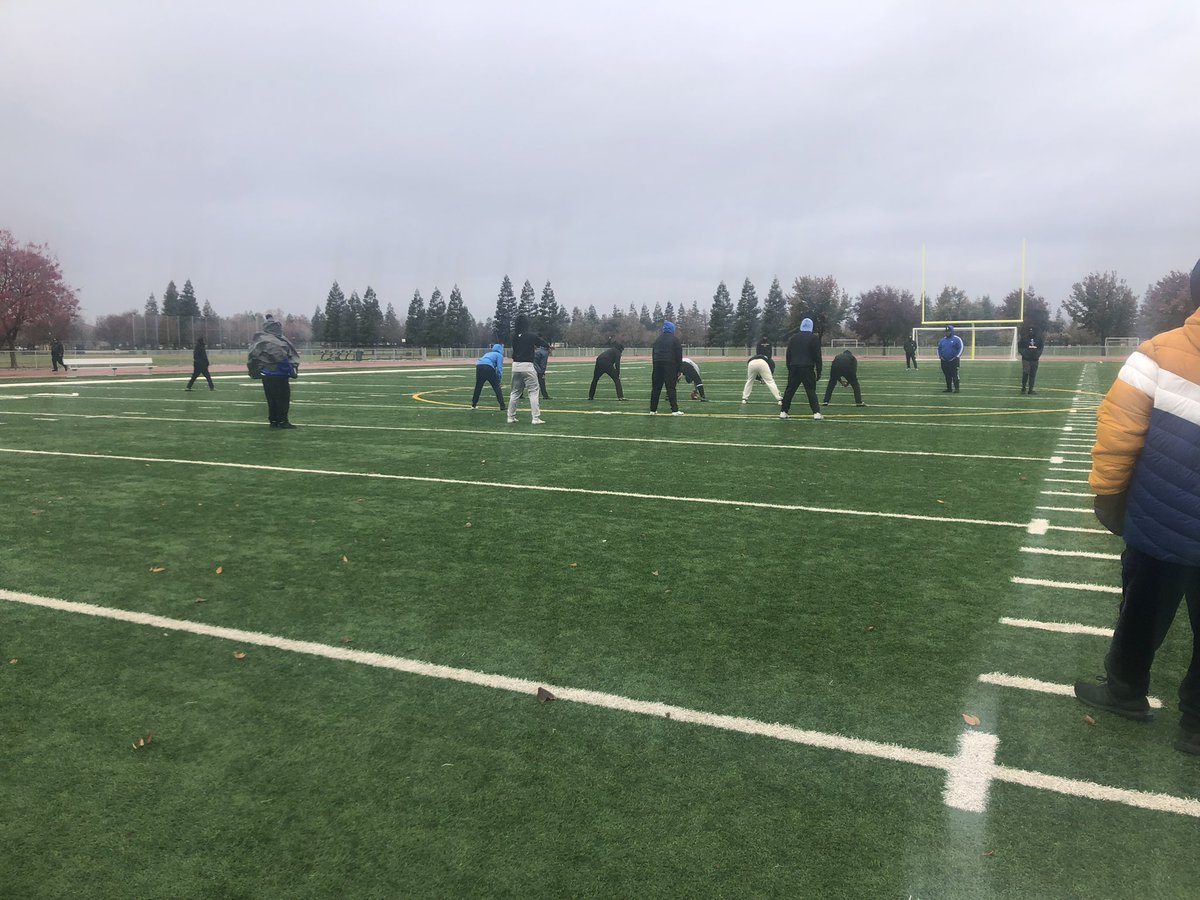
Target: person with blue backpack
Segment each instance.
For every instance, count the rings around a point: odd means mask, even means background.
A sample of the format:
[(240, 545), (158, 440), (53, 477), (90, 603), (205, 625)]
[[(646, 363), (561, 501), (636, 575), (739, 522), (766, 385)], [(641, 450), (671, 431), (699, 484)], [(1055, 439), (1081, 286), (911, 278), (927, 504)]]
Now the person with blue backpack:
[(495, 394), (500, 410), (506, 409), (501, 392), (501, 385), (503, 370), (503, 344), (495, 343), (476, 363), (476, 380), (471, 405), (472, 409), (476, 409), (484, 383), (490, 384)]
[(298, 377), (298, 352), (295, 347), (283, 334), (282, 324), (267, 313), (262, 329), (252, 337), (247, 363), (250, 376), (262, 380), (268, 407), (269, 427), (291, 429), (297, 427), (289, 422), (290, 398), (290, 380)]
[(938, 354), (946, 384), (944, 393), (959, 392), (960, 386), (959, 370), (960, 366), (960, 359), (964, 349), (963, 341), (955, 333), (953, 325), (947, 325), (945, 329), (945, 336), (938, 342)]

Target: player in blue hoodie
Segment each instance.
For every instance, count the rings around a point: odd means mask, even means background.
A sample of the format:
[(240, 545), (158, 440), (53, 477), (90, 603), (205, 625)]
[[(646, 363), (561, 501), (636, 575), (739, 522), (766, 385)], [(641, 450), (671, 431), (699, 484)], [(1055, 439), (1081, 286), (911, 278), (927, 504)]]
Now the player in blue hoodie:
[(472, 409), (477, 408), (483, 385), (488, 382), (492, 387), (501, 410), (506, 409), (501, 392), (501, 383), (503, 371), (503, 344), (496, 343), (492, 345), (491, 350), (484, 354), (478, 361), (476, 365), (476, 381), (471, 404)]
[(945, 329), (945, 335), (938, 343), (938, 354), (947, 387), (943, 392), (959, 392), (960, 383), (959, 376), (960, 358), (963, 352), (964, 346), (962, 340), (956, 335), (953, 325), (947, 325)]

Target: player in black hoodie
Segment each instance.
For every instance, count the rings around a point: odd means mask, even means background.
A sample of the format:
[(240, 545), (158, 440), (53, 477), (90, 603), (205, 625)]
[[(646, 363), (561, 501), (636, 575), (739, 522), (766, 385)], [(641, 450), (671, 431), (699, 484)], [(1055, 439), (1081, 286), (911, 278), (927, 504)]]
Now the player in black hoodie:
[(548, 343), (535, 333), (530, 331), (528, 317), (520, 314), (515, 321), (512, 343), (512, 368), (510, 396), (507, 414), (507, 423), (516, 423), (516, 413), (519, 400), (523, 392), (528, 391), (533, 425), (543, 424), (540, 415), (540, 388), (534, 362), (534, 354), (537, 347), (549, 348)]
[(604, 351), (596, 358), (592, 382), (589, 389), (588, 400), (594, 400), (596, 390), (599, 380), (603, 375), (607, 375), (614, 381), (618, 400), (624, 402), (623, 389), (620, 376), (620, 363), (624, 345), (619, 342), (614, 342), (611, 348)]
[(663, 329), (652, 345), (652, 382), (651, 415), (656, 415), (662, 390), (665, 386), (672, 415), (683, 415), (678, 406), (675, 385), (681, 371), (683, 357), (681, 344), (675, 333), (675, 325), (670, 322), (664, 322)]
[(803, 386), (815, 420), (823, 420), (816, 394), (816, 382), (820, 378), (822, 367), (822, 359), (819, 339), (813, 332), (813, 321), (807, 317), (801, 322), (800, 330), (788, 343), (786, 359), (788, 371), (788, 384), (782, 400), (780, 419), (787, 419), (793, 397), (799, 387)]

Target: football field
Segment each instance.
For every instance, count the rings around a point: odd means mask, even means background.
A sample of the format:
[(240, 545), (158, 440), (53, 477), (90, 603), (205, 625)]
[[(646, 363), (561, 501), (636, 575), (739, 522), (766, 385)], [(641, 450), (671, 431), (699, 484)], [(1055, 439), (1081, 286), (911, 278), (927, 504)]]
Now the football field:
[(685, 416), (648, 415), (649, 363), (624, 362), (625, 404), (606, 378), (588, 402), (592, 363), (550, 362), (543, 426), (531, 426), (527, 402), (510, 425), (487, 394), (470, 410), (474, 366), (306, 369), (293, 385), (292, 430), (268, 429), (261, 385), (240, 374), (217, 375), (215, 392), (171, 375), (0, 380), (0, 796), (0, 894), (7, 896), (384, 896), (1193, 897), (1200, 874), (1200, 760), (1175, 752), (1177, 685), (1191, 657), (1185, 612), (1156, 660), (1151, 691), (1161, 709), (1148, 725), (1089, 712), (1070, 694), (1073, 680), (1099, 674), (1119, 599), (1119, 542), (1094, 520), (1087, 481), (1097, 406), (1119, 365), (1044, 360), (1035, 396), (1021, 396), (1019, 362), (964, 362), (961, 394), (945, 394), (936, 362), (861, 361), (864, 408), (841, 386), (818, 423), (800, 393), (786, 422), (762, 384), (743, 406), (744, 361), (701, 362), (709, 402), (679, 398)]

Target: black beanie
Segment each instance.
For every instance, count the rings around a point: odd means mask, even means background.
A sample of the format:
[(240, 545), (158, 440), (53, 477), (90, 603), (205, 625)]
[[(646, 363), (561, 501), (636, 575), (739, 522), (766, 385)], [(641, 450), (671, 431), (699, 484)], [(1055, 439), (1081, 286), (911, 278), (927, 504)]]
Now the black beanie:
[(1191, 273), (1190, 280), (1190, 287), (1192, 302), (1198, 308), (1200, 308), (1200, 261), (1197, 262)]

